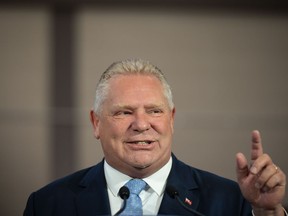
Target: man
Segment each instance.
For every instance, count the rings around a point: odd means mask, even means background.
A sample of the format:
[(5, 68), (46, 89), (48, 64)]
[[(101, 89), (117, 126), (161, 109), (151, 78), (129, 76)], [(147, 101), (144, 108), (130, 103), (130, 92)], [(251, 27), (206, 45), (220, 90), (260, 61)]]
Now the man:
[(102, 162), (93, 167), (78, 172), (54, 182), (34, 193), (30, 196), (24, 213), (25, 216), (80, 215), (84, 216), (101, 215), (116, 215), (123, 206), (123, 201), (120, 197), (119, 189), (131, 179), (143, 179), (146, 185), (139, 195), (143, 208), (143, 215), (208, 215), (212, 216), (263, 215), (284, 216), (285, 212), (281, 204), (284, 197), (286, 180), (285, 174), (273, 163), (271, 158), (263, 152), (259, 131), (252, 131), (251, 161), (248, 162), (242, 152), (236, 155), (237, 172), (238, 184), (232, 181), (189, 166), (178, 160), (171, 152), (172, 139), (174, 128), (175, 107), (173, 103), (171, 90), (162, 73), (158, 68), (143, 60), (126, 60), (126, 61), (114, 63), (103, 73), (97, 86), (94, 107), (90, 114), (95, 137), (100, 140), (105, 157)]

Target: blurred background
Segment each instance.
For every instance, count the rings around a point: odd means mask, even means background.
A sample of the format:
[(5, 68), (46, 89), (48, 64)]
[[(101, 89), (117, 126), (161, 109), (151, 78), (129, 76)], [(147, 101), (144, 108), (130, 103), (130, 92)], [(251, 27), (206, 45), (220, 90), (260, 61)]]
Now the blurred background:
[[(177, 0), (131, 1), (127, 0), (115, 1), (64, 0), (60, 1), (23, 1), (12, 0), (0, 2), (0, 159), (1, 176), (0, 215), (14, 216), (22, 215), (29, 194), (53, 180), (83, 168), (94, 165), (103, 158), (102, 150), (98, 142), (94, 139), (89, 119), (89, 111), (93, 103), (95, 86), (101, 74), (112, 62), (133, 57), (147, 59), (162, 69), (171, 85), (176, 106), (176, 117), (173, 150), (177, 157), (190, 165), (213, 172), (228, 178), (235, 180), (235, 154), (240, 151), (249, 156), (251, 130), (260, 129), (265, 151), (270, 153), (275, 163), (288, 174), (287, 146), (288, 134), (288, 9), (286, 1), (232, 1), (225, 0), (209, 1)], [(285, 201), (287, 206), (287, 195)]]

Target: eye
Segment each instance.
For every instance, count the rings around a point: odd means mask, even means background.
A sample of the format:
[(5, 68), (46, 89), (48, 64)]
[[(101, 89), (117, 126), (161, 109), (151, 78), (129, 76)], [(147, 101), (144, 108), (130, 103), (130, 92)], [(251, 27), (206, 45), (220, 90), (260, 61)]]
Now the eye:
[(158, 115), (157, 116), (163, 113), (163, 110), (156, 108), (158, 109), (153, 109), (149, 110), (148, 114), (149, 113), (154, 115)]
[(126, 110), (119, 110), (121, 111), (116, 111), (114, 114), (114, 116), (120, 116), (131, 115), (132, 113), (132, 111)]
[(124, 115), (129, 115), (133, 113), (130, 111), (122, 111), (123, 116)]

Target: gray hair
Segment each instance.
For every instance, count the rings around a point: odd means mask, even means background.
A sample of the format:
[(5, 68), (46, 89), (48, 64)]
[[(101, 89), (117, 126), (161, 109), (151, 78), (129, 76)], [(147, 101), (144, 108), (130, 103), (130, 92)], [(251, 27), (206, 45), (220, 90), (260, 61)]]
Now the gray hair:
[(93, 110), (99, 116), (102, 110), (101, 108), (104, 101), (108, 93), (109, 85), (109, 79), (116, 75), (124, 75), (135, 74), (150, 75), (156, 77), (161, 83), (163, 87), (164, 95), (168, 102), (169, 108), (172, 110), (174, 106), (171, 89), (166, 79), (160, 69), (153, 65), (149, 62), (144, 60), (138, 59), (134, 59), (130, 60), (126, 60), (113, 63), (101, 76), (96, 88), (96, 92)]

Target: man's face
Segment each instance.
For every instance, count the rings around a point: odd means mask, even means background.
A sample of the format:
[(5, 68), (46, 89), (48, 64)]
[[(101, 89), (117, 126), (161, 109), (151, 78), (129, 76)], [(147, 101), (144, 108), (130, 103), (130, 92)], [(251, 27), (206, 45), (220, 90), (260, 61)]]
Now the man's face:
[(94, 129), (94, 133), (95, 137), (100, 139), (105, 157), (106, 161), (114, 168), (132, 177), (143, 177), (151, 175), (163, 166), (169, 160), (171, 153), (171, 149), (175, 110), (169, 110), (168, 102), (163, 93), (163, 89), (159, 80), (153, 76), (143, 75), (117, 75), (109, 80), (110, 86), (108, 94), (103, 104), (100, 116), (95, 115), (95, 113), (91, 111), (91, 118)]

